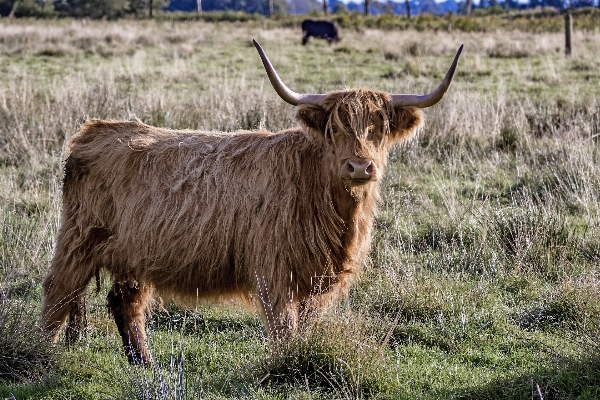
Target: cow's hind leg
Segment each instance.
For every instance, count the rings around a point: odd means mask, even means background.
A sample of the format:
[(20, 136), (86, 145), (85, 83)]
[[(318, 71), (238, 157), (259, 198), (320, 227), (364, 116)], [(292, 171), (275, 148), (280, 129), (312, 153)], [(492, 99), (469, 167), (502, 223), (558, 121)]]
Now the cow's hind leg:
[(114, 317), (120, 335), (122, 339), (124, 349), (130, 363), (135, 364), (150, 365), (152, 361), (151, 355), (147, 346), (145, 328), (146, 310), (152, 297), (152, 290), (149, 286), (132, 281), (126, 281), (122, 282), (115, 282), (107, 297), (109, 308)]
[(81, 335), (85, 328), (86, 317), (85, 316), (85, 294), (88, 283), (93, 278), (93, 273), (76, 276), (61, 273), (53, 266), (43, 283), (44, 299), (42, 310), (42, 324), (46, 331), (50, 335), (52, 343), (56, 343), (62, 328), (68, 318), (69, 320), (66, 339), (68, 345), (72, 345)]
[(67, 345), (71, 345), (80, 337), (84, 330), (86, 321), (85, 310), (85, 295), (88, 284), (95, 275), (98, 280), (101, 265), (95, 250), (104, 240), (110, 236), (109, 232), (100, 228), (89, 229), (82, 233), (74, 218), (67, 219), (58, 234), (56, 249), (49, 271), (43, 283), (44, 300), (42, 310), (42, 325), (51, 338), (52, 342), (56, 343), (65, 321), (69, 319), (66, 338)]
[(86, 304), (86, 298), (84, 293), (72, 302), (69, 311), (69, 316), (66, 329), (66, 342), (68, 346), (72, 345), (81, 338), (87, 325)]

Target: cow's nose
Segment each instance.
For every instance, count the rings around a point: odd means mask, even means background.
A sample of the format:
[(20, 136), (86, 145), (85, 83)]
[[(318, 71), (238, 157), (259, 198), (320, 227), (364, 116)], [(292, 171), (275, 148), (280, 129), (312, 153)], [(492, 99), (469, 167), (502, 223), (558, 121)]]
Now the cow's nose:
[(347, 168), (349, 175), (351, 179), (361, 179), (366, 180), (371, 179), (374, 170), (374, 166), (372, 160), (361, 159), (357, 160), (347, 160)]

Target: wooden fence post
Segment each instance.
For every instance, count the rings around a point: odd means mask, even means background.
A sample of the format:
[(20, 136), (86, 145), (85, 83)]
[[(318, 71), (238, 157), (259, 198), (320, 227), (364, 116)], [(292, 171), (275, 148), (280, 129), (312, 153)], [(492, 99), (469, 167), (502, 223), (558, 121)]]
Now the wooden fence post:
[(571, 56), (572, 52), (572, 18), (570, 10), (568, 10), (565, 15), (565, 55), (567, 56)]

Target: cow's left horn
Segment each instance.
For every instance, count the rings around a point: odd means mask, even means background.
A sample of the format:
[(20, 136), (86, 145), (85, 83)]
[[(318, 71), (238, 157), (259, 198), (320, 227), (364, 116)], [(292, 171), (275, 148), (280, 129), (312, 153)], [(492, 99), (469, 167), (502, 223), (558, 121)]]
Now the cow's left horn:
[(327, 96), (322, 94), (300, 94), (293, 91), (288, 88), (279, 77), (263, 50), (256, 40), (252, 40), (261, 58), (270, 81), (275, 90), (282, 99), (292, 105), (309, 104), (317, 105)]
[(444, 78), (442, 82), (437, 88), (427, 95), (412, 95), (404, 94), (390, 95), (393, 106), (401, 106), (421, 108), (426, 108), (434, 105), (441, 101), (449, 87), (452, 81), (460, 55), (464, 46), (461, 45), (450, 68)]

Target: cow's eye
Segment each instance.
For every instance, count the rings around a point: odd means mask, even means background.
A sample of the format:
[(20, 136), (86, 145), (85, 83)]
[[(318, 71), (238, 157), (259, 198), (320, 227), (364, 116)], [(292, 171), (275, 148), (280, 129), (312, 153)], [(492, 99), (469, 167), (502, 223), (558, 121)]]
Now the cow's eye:
[(337, 128), (336, 126), (332, 126), (331, 129), (333, 133), (337, 133)]

